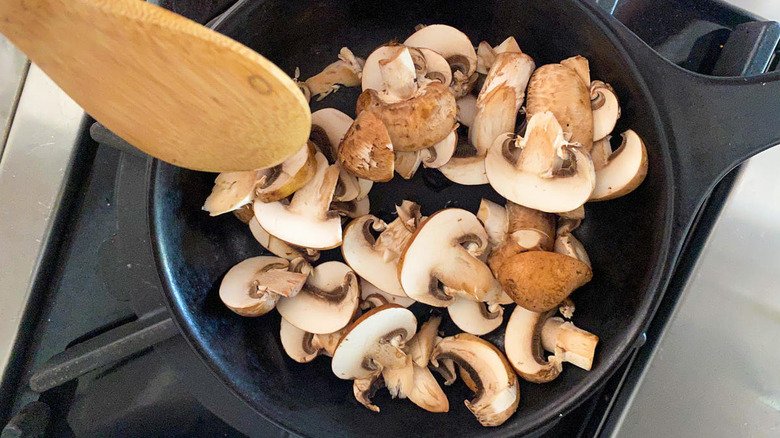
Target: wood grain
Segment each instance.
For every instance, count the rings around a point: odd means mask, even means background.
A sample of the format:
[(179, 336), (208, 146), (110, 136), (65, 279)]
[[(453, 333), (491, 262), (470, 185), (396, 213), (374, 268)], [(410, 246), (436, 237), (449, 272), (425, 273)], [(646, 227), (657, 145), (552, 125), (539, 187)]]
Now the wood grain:
[(138, 0), (1, 0), (0, 5), (0, 32), (19, 48), (94, 118), (141, 150), (175, 165), (205, 171), (249, 170), (278, 164), (305, 144), (309, 134), (311, 119), (308, 104), (289, 76), (269, 61), (240, 43), (166, 10)]

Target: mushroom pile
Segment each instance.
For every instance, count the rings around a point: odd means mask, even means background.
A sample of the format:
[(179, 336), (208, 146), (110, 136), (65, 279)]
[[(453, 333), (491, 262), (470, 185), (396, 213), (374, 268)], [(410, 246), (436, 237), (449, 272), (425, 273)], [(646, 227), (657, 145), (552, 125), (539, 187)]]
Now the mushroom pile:
[[(332, 107), (313, 112), (310, 138), (297, 153), (273, 168), (220, 174), (203, 208), (213, 216), (233, 211), (271, 256), (252, 257), (229, 269), (218, 292), (225, 305), (240, 316), (257, 317), (276, 309), (281, 316), (280, 342), (290, 359), (304, 364), (324, 355), (331, 358), (331, 370), (338, 378), (352, 381), (355, 400), (374, 412), (381, 410), (370, 401), (375, 391), (385, 387), (394, 398), (405, 398), (429, 412), (448, 412), (450, 403), (434, 373), (450, 386), (459, 377), (476, 395), (464, 403), (483, 426), (499, 426), (516, 412), (520, 399), (518, 378), (535, 383), (552, 382), (563, 370), (563, 362), (590, 371), (599, 337), (572, 324), (574, 308), (570, 295), (593, 278), (589, 255), (574, 233), (585, 217), (585, 203), (623, 197), (638, 187), (647, 173), (647, 153), (640, 136), (630, 129), (622, 134), (623, 142), (614, 152), (609, 138), (621, 113), (616, 92), (608, 83), (591, 79), (588, 60), (580, 56), (538, 67), (511, 36), (495, 47), (483, 41), (476, 48), (465, 34), (447, 24), (422, 26), (402, 43), (389, 42), (361, 59), (344, 47), (335, 63), (298, 85), (306, 96), (322, 99), (343, 87), (362, 86), (354, 118)], [(477, 213), (450, 207), (424, 216), (425, 207), (400, 198), (393, 220), (386, 222), (371, 213), (368, 195), (374, 183), (390, 181), (396, 173), (409, 180), (421, 166), (435, 170), (459, 185), (488, 184), (506, 200), (503, 206), (483, 198)], [(341, 261), (318, 262), (322, 251), (341, 247)], [(503, 331), (502, 349), (479, 336)], [(459, 328), (455, 335), (443, 336), (445, 324)], [(429, 315), (420, 324), (415, 314)]]

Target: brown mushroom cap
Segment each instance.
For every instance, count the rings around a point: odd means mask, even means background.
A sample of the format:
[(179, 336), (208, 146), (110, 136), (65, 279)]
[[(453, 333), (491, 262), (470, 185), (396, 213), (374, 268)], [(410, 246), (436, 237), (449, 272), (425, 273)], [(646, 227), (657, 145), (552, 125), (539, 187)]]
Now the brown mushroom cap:
[(387, 130), (383, 122), (374, 114), (367, 111), (359, 112), (357, 117), (345, 135), (338, 148), (338, 161), (344, 169), (356, 176), (374, 181), (388, 182), (393, 177), (394, 165), (393, 147)]
[(449, 88), (438, 82), (431, 82), (410, 99), (392, 103), (385, 103), (376, 91), (370, 89), (365, 91), (360, 95), (356, 107), (356, 112), (368, 111), (376, 115), (385, 124), (395, 151), (414, 151), (428, 148), (438, 143), (449, 135), (456, 121), (457, 107), (454, 96)]
[(586, 264), (574, 258), (565, 255), (543, 251), (530, 251), (513, 255), (503, 263), (497, 273), (497, 277), (503, 288), (514, 300), (517, 304), (533, 311), (541, 312), (554, 308), (572, 292), (592, 279), (592, 271)]
[(581, 144), (584, 149), (590, 151), (593, 141), (593, 119), (590, 100), (589, 85), (583, 82), (579, 74), (573, 69), (560, 64), (549, 64), (538, 68), (533, 74), (528, 85), (527, 100), (527, 116), (529, 120), (533, 115), (551, 110), (564, 132), (571, 133), (570, 142)]

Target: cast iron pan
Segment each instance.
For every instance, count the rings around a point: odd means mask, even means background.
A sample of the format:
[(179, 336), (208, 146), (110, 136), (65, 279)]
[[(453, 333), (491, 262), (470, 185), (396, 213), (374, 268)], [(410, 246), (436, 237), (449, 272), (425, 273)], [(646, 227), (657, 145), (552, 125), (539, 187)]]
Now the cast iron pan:
[[(230, 215), (211, 218), (200, 209), (211, 188), (215, 175), (193, 172), (155, 161), (150, 170), (150, 215), (155, 255), (170, 310), (189, 343), (215, 374), (235, 395), (237, 406), (254, 416), (259, 414), (291, 432), (313, 436), (513, 436), (537, 430), (591, 395), (620, 365), (651, 318), (671, 274), (694, 214), (715, 183), (738, 162), (780, 141), (780, 74), (746, 78), (712, 78), (689, 73), (663, 60), (623, 26), (590, 3), (576, 0), (472, 1), (359, 1), (349, 4), (338, 2), (247, 1), (237, 6), (216, 29), (258, 51), (291, 74), (297, 66), (305, 79), (333, 62), (340, 47), (347, 46), (362, 57), (384, 42), (409, 36), (417, 24), (446, 23), (461, 29), (476, 43), (483, 40), (495, 45), (511, 34), (539, 66), (579, 54), (589, 58), (593, 77), (611, 83), (620, 97), (623, 111), (617, 130), (634, 129), (646, 142), (650, 163), (648, 176), (638, 191), (617, 200), (586, 205), (586, 221), (576, 233), (589, 252), (594, 268), (593, 281), (572, 295), (577, 305), (575, 323), (601, 337), (594, 368), (589, 373), (568, 365), (558, 379), (546, 385), (522, 384), (520, 410), (500, 428), (483, 429), (462, 403), (472, 395), (460, 381), (448, 390), (451, 409), (449, 414), (431, 414), (406, 401), (390, 401), (385, 391), (375, 398), (382, 413), (371, 413), (353, 399), (351, 382), (335, 378), (326, 357), (309, 364), (298, 364), (287, 358), (278, 339), (279, 315), (245, 319), (230, 312), (219, 302), (218, 287), (223, 274), (238, 261), (264, 253), (243, 224)], [(475, 212), (482, 197), (504, 202), (489, 186), (466, 187), (448, 183), (436, 170), (424, 169), (410, 181), (399, 179), (375, 185), (370, 194), (371, 212), (386, 220), (392, 219), (393, 206), (405, 198), (421, 203), (424, 215), (454, 205)], [(353, 116), (359, 89), (343, 89), (313, 106), (313, 110), (331, 105)], [(339, 251), (330, 251), (321, 260), (339, 258)]]

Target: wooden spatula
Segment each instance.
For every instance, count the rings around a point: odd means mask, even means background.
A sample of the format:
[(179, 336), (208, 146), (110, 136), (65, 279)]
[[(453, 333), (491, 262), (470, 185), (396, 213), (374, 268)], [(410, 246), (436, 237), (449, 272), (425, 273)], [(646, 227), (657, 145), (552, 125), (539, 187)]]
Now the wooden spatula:
[(306, 100), (289, 76), (265, 58), (239, 43), (180, 16), (139, 0), (0, 0), (0, 31), (46, 73), (94, 118), (135, 146), (151, 155), (176, 165), (198, 170), (215, 171), (249, 170), (277, 165), (304, 145), (310, 130), (310, 111)]

